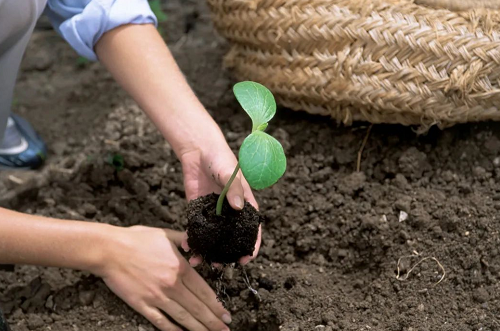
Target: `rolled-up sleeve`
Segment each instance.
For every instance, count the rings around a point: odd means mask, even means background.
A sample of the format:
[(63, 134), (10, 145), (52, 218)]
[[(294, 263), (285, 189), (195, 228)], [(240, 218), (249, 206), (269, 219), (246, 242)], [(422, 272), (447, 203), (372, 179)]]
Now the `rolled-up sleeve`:
[(158, 24), (155, 16), (151, 9), (147, 0), (48, 0), (47, 6), (45, 12), (51, 21), (55, 28), (72, 47), (82, 56), (90, 60), (97, 61), (97, 56), (94, 51), (94, 47), (103, 34), (119, 26), (126, 24)]

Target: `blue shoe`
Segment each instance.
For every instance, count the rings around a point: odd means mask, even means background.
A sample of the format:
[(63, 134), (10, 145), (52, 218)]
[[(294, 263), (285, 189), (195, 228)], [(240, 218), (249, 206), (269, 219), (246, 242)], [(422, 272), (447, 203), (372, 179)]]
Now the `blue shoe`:
[(8, 120), (7, 127), (1, 144), (0, 145), (0, 168), (7, 169), (35, 169), (40, 167), (45, 161), (47, 154), (47, 149), (45, 144), (27, 121), (16, 115), (11, 115)]

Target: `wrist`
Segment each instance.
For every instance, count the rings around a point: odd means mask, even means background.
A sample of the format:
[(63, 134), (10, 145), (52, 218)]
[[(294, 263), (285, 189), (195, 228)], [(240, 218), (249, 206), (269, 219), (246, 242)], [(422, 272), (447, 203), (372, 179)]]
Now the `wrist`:
[(106, 268), (107, 268), (112, 261), (113, 251), (118, 245), (119, 241), (123, 236), (124, 228), (122, 228), (106, 224), (99, 224), (94, 229), (92, 237), (93, 237), (90, 253), (88, 250), (83, 262), (82, 261), (83, 269), (97, 276), (102, 277)]
[(182, 118), (178, 117), (178, 122), (174, 128), (160, 129), (164, 137), (167, 139), (178, 158), (181, 159), (183, 155), (196, 151), (201, 151), (209, 149), (213, 149), (222, 144), (227, 145), (225, 137), (217, 124), (203, 107), (197, 114), (196, 119)]

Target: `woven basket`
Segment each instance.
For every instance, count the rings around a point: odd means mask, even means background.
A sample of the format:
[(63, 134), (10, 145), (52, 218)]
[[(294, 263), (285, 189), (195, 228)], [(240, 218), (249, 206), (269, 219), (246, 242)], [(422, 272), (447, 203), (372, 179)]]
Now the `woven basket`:
[(226, 58), (226, 64), (233, 68), (238, 79), (258, 81), (271, 89), (280, 104), (295, 110), (305, 110), (314, 114), (329, 115), (347, 125), (360, 119), (375, 123), (398, 123), (406, 125), (422, 125), (424, 129), (432, 125), (443, 127), (465, 122), (500, 119), (500, 0), (218, 0), (208, 0), (217, 30), (231, 42), (231, 49)]

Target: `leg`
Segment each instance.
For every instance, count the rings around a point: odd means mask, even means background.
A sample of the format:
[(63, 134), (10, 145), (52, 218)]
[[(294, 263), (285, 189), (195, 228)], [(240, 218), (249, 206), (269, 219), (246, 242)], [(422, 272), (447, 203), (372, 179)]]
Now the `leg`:
[(10, 113), (13, 97), (14, 88), (21, 61), (37, 20), (45, 6), (46, 0), (27, 1), (11, 0), (0, 0), (0, 146), (3, 139), (8, 117)]
[(32, 0), (28, 1), (8, 0), (0, 0), (0, 168), (37, 168), (43, 163), (46, 153), (45, 144), (36, 134), (31, 125), (21, 118), (11, 114), (11, 108), (15, 84), (22, 59), (37, 20), (43, 11), (47, 0)]
[(0, 146), (4, 135), (4, 131), (6, 127), (8, 118), (10, 114), (11, 107), (13, 100), (13, 96), (14, 88), (21, 60), (22, 59), (27, 42), (28, 38), (24, 38), (11, 48), (4, 54), (0, 57), (0, 73), (2, 73), (0, 81)]

